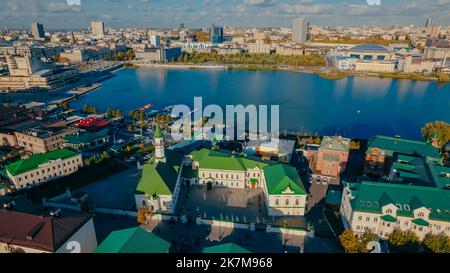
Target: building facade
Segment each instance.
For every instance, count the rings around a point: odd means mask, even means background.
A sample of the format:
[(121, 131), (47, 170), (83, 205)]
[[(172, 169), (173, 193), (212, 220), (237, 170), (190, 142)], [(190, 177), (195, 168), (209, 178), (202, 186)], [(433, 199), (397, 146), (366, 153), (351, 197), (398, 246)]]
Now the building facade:
[(48, 153), (31, 155), (29, 158), (20, 160), (6, 166), (6, 171), (10, 181), (14, 184), (17, 189), (23, 188), (28, 186), (42, 183), (69, 175), (78, 171), (83, 165), (81, 154), (65, 149), (59, 149)]
[(392, 232), (397, 229), (404, 231), (412, 230), (421, 240), (429, 233), (436, 234), (444, 233), (448, 236), (450, 236), (449, 200), (450, 196), (450, 191), (437, 188), (374, 182), (364, 182), (360, 183), (345, 183), (345, 187), (342, 196), (340, 214), (345, 227), (352, 230), (357, 234), (362, 234), (368, 230), (373, 231), (380, 239), (387, 239)]
[(76, 134), (79, 130), (78, 128), (68, 127), (52, 127), (42, 126), (24, 130), (25, 131), (20, 132), (15, 132), (16, 137), (18, 145), (23, 148), (34, 153), (44, 153), (58, 149), (63, 148), (65, 145), (64, 139), (66, 136)]

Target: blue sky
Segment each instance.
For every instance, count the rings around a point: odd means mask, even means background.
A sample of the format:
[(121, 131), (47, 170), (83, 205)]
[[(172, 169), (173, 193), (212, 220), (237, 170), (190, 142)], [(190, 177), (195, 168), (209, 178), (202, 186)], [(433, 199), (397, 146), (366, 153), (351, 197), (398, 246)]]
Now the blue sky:
[[(409, 24), (423, 25), (427, 17), (433, 18), (434, 22), (443, 25), (450, 25), (450, 0), (300, 0), (81, 0), (81, 6), (68, 6), (67, 1), (75, 2), (79, 0), (0, 0), (0, 27), (28, 27), (34, 20), (43, 23), (47, 29), (76, 28), (88, 28), (90, 20), (103, 20), (108, 27), (146, 27), (150, 28), (167, 27), (178, 27), (180, 23), (185, 23), (186, 27), (196, 27), (207, 26), (213, 23), (249, 27), (290, 26), (292, 18), (299, 17), (307, 17), (313, 24), (333, 26)], [(368, 5), (367, 1), (381, 1), (381, 5)]]

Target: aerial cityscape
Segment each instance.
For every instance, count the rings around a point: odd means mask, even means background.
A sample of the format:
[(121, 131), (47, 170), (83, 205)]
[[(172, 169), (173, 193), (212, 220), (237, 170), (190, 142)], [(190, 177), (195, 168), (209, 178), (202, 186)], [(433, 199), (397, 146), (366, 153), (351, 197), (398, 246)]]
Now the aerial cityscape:
[[(88, 0), (6, 0), (0, 6), (0, 253), (82, 253), (103, 254), (181, 253), (224, 254), (327, 253), (343, 254), (358, 253), (450, 253), (450, 30), (450, 1), (362, 1), (202, 0), (196, 1)], [(270, 269), (275, 261), (268, 256), (238, 265)], [(214, 268), (207, 258), (200, 261), (180, 260), (176, 267)]]

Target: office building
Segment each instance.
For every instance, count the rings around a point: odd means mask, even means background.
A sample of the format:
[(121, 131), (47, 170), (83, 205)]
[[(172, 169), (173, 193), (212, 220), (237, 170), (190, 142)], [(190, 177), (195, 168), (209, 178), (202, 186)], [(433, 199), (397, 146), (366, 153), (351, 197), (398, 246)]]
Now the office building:
[(105, 35), (105, 31), (104, 24), (102, 21), (92, 21), (91, 24), (91, 31), (92, 35), (97, 36), (103, 36)]
[(432, 19), (430, 18), (426, 20), (425, 28), (426, 27), (427, 28), (432, 26)]
[(222, 27), (217, 27), (213, 24), (211, 27), (210, 31), (211, 41), (212, 44), (219, 44), (223, 43), (224, 38), (224, 34), (223, 29)]
[(158, 35), (152, 35), (150, 38), (150, 42), (152, 46), (157, 47), (159, 47), (161, 43), (161, 41), (160, 43), (161, 37)]
[(306, 43), (308, 38), (308, 34), (309, 22), (304, 18), (298, 18), (293, 20), (292, 35), (292, 41), (296, 43)]
[(37, 22), (33, 22), (31, 26), (32, 30), (32, 34), (35, 39), (45, 39), (45, 31), (43, 25)]

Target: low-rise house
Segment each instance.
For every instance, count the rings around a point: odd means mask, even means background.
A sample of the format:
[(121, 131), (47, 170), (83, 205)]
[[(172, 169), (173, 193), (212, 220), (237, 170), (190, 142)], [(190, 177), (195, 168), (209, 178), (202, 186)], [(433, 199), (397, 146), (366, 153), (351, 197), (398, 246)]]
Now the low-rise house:
[(110, 140), (110, 136), (108, 131), (109, 130), (105, 129), (97, 132), (87, 132), (77, 133), (73, 135), (69, 135), (64, 138), (65, 146), (78, 151), (85, 151), (95, 149), (104, 146), (108, 144)]
[(86, 213), (57, 209), (48, 210), (34, 204), (29, 206), (25, 209), (16, 209), (17, 204), (15, 200), (4, 204), (2, 209), (0, 209), (0, 253), (92, 253), (97, 246), (97, 240), (92, 216)]
[(326, 184), (339, 185), (340, 181), (340, 175), (345, 171), (349, 156), (351, 139), (340, 137), (341, 136), (335, 137), (324, 136), (318, 149), (311, 149), (307, 151), (307, 159), (309, 160), (312, 182), (315, 183), (321, 183)]
[(61, 149), (46, 153), (31, 155), (29, 158), (20, 160), (6, 166), (6, 172), (11, 182), (19, 189), (27, 186), (41, 183), (60, 178), (69, 175), (78, 171), (83, 165), (81, 154), (65, 149)]

